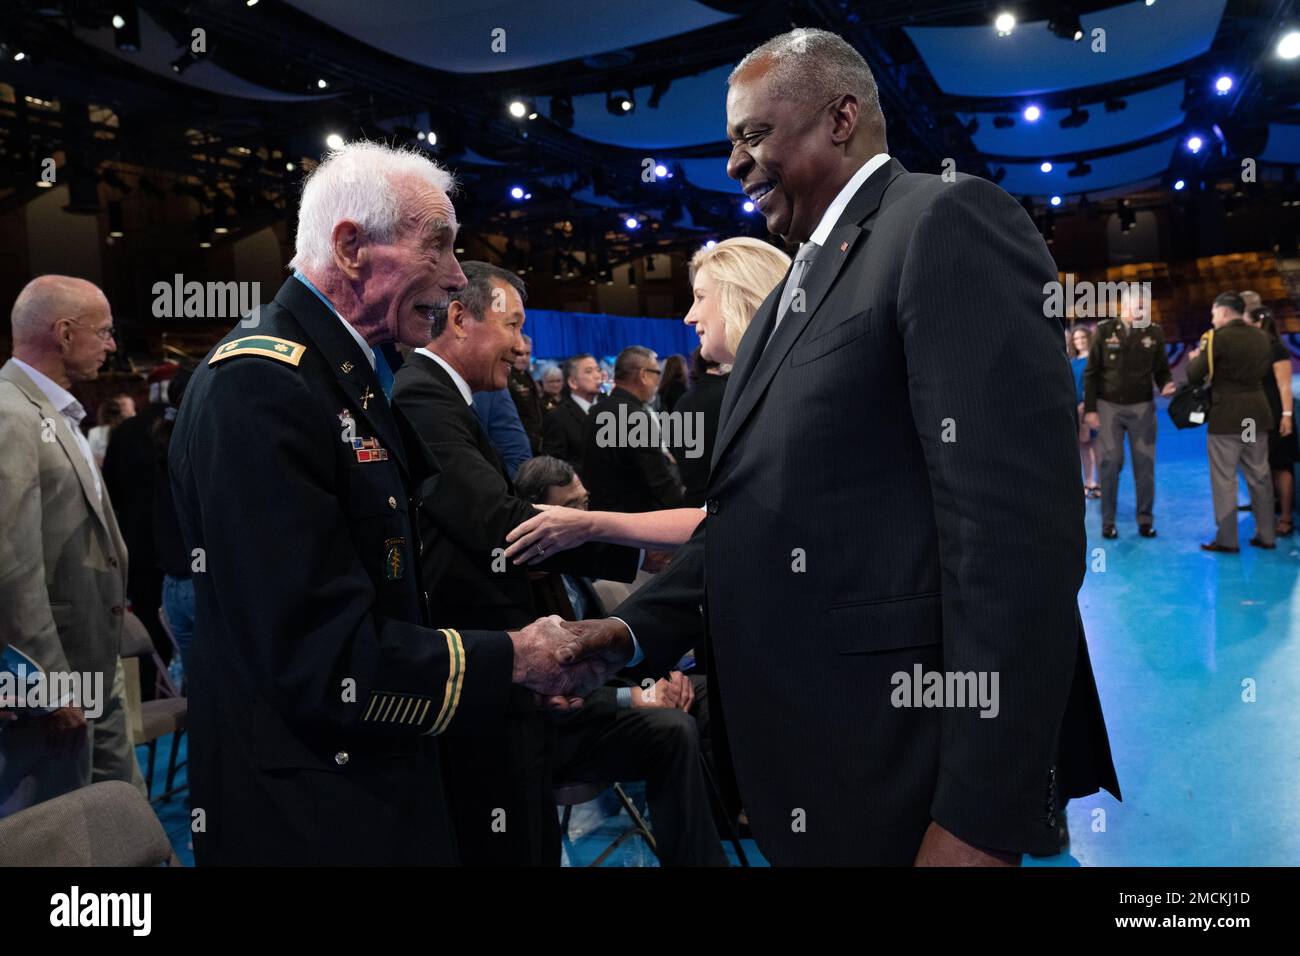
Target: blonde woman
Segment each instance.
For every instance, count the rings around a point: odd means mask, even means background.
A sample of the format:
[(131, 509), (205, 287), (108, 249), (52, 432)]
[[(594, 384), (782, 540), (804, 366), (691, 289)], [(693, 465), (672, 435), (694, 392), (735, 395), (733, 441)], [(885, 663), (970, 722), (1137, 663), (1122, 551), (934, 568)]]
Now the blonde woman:
[(698, 251), (688, 266), (694, 301), (683, 322), (695, 329), (700, 341), (699, 351), (702, 362), (713, 364), (681, 399), (676, 410), (703, 416), (703, 453), (693, 459), (677, 454), (689, 507), (644, 513), (592, 512), (560, 507), (539, 506), (544, 512), (520, 524), (507, 535), (507, 554), (516, 564), (536, 562), (545, 554), (574, 547), (589, 541), (615, 542), (654, 550), (671, 550), (688, 540), (703, 517), (702, 505), (726, 379), (742, 338), (761, 303), (786, 275), (792, 261), (786, 254), (763, 240), (739, 236)]

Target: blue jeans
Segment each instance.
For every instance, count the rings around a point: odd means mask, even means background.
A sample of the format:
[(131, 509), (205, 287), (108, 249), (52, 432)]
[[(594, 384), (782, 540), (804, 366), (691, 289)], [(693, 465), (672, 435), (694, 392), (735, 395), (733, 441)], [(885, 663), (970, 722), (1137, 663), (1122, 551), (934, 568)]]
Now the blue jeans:
[(189, 651), (193, 635), (196, 609), (196, 600), (193, 580), (189, 578), (178, 578), (165, 574), (163, 580), (162, 604), (168, 623), (180, 649), (183, 666), (188, 667)]

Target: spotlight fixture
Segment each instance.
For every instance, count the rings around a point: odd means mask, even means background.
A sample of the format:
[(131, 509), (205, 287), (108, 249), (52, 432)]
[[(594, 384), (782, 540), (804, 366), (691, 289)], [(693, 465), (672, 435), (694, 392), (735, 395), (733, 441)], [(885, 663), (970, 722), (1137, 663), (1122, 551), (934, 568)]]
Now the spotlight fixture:
[(520, 186), (517, 185), (511, 188), (510, 193), (511, 197), (516, 200), (520, 200), (524, 198), (525, 194), (525, 190)]
[(507, 108), (509, 115), (517, 119), (522, 119), (536, 113), (534, 107), (531, 101), (523, 98), (515, 98), (510, 101)]
[(705, 246), (706, 249), (710, 249), (715, 248), (717, 244), (716, 240), (711, 239), (706, 241)]
[(557, 95), (550, 98), (550, 119), (557, 125), (565, 129), (572, 129), (574, 122), (574, 114), (572, 97), (567, 95)]
[(742, 205), (743, 211), (747, 213), (753, 213), (755, 210), (755, 205), (752, 201), (746, 200)]
[(323, 78), (319, 78), (316, 82), (316, 88), (323, 90), (328, 88), (329, 84), (327, 80)]
[(661, 163), (654, 166), (654, 173), (656, 178), (666, 178), (668, 175), (668, 168), (663, 164)]
[(1069, 169), (1067, 175), (1070, 177), (1077, 178), (1089, 175), (1092, 171), (1091, 165), (1081, 159), (1076, 161), (1075, 165)]
[(1234, 85), (1234, 80), (1230, 75), (1224, 74), (1217, 78), (1214, 85), (1215, 90), (1218, 95), (1225, 95), (1233, 89)]
[(640, 228), (640, 223), (637, 218), (630, 216), (624, 220), (625, 227), (629, 230), (635, 230)]
[(1047, 23), (1050, 32), (1059, 37), (1077, 42), (1083, 39), (1084, 33), (1079, 16), (1072, 10), (1068, 4), (1063, 4), (1058, 7), (1058, 11)]
[(170, 66), (173, 72), (179, 75), (184, 73), (200, 59), (192, 51), (187, 49), (181, 56), (171, 62)]
[(1071, 112), (1060, 120), (1059, 124), (1062, 129), (1070, 129), (1079, 128), (1086, 124), (1089, 118), (1089, 111), (1081, 109), (1076, 105), (1071, 107)]
[(1062, 197), (1059, 195), (1053, 195), (1050, 199), (1050, 204), (1054, 207), (1059, 207), (1062, 203)]
[(1300, 56), (1300, 31), (1292, 30), (1282, 36), (1279, 41), (1276, 50), (1278, 56), (1285, 60), (1293, 60)]
[(335, 131), (327, 135), (325, 139), (326, 146), (331, 150), (335, 150), (342, 149), (345, 144), (343, 137)]
[(1199, 153), (1204, 144), (1203, 138), (1198, 135), (1191, 135), (1186, 142), (1186, 148), (1194, 154)]
[(1044, 161), (1040, 166), (1040, 171), (1043, 173), (1051, 173), (1054, 167), (1052, 163), (1048, 161)]
[(1016, 18), (1010, 12), (1002, 12), (996, 16), (994, 23), (994, 27), (999, 37), (1010, 35), (1016, 25)]
[(1028, 105), (1023, 112), (1024, 119), (1029, 122), (1037, 122), (1041, 117), (1042, 113), (1040, 107), (1036, 105)]
[(672, 83), (671, 79), (662, 79), (655, 82), (652, 87), (651, 93), (647, 101), (648, 106), (653, 109), (657, 109), (660, 103), (662, 97), (667, 91)]
[(1182, 191), (1185, 187), (1186, 183), (1182, 178), (1176, 180), (1173, 184), (1173, 189), (1176, 191)]
[(1015, 120), (1012, 116), (999, 115), (994, 117), (993, 122), (994, 127), (998, 129), (1005, 129), (1015, 127)]
[(606, 110), (613, 115), (620, 116), (629, 114), (635, 110), (635, 100), (633, 94), (629, 91), (618, 93), (612, 91), (606, 94)]
[(140, 33), (138, 12), (134, 0), (127, 2), (118, 2), (114, 4), (114, 10), (111, 20), (114, 32), (114, 41), (117, 49), (132, 52), (138, 52), (140, 48)]
[(108, 203), (109, 236), (116, 239), (124, 237), (124, 227), (122, 205), (120, 201), (115, 200)]

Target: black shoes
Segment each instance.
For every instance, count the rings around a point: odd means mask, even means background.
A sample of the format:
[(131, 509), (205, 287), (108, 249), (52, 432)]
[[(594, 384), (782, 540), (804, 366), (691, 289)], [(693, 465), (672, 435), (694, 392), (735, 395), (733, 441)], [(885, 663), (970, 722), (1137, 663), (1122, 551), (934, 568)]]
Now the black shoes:
[(1138, 530), (1140, 536), (1147, 538), (1152, 538), (1156, 537), (1156, 532), (1154, 528), (1151, 524), (1140, 524)]
[(1112, 524), (1108, 524), (1102, 526), (1102, 537), (1108, 539), (1114, 539), (1118, 537), (1118, 534), (1116, 526)]
[(1272, 550), (1276, 549), (1276, 543), (1265, 543), (1259, 537), (1255, 537), (1250, 540), (1249, 545), (1266, 550)]
[(1220, 545), (1216, 542), (1210, 542), (1199, 545), (1202, 551), (1213, 552), (1230, 553), (1234, 554), (1239, 553), (1240, 548), (1232, 548)]

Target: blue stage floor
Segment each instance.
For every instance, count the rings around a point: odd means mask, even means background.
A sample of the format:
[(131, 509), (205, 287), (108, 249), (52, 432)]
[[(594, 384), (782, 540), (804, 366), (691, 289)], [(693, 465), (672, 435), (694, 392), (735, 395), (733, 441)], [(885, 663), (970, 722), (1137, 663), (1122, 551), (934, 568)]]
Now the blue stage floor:
[[(1131, 473), (1127, 466), (1121, 480), (1117, 541), (1101, 539), (1098, 501), (1087, 502), (1089, 549), (1104, 548), (1105, 572), (1089, 572), (1079, 598), (1125, 802), (1101, 794), (1070, 802), (1068, 814), (1072, 841), (1069, 854), (1026, 862), (1031, 865), (1158, 866), (1298, 865), (1300, 853), (1300, 536), (1279, 539), (1278, 550), (1268, 553), (1244, 545), (1254, 533), (1251, 515), (1241, 512), (1241, 555), (1207, 554), (1198, 547), (1214, 535), (1203, 429), (1178, 432), (1160, 405), (1157, 447), (1156, 539), (1142, 539), (1136, 534)], [(626, 825), (627, 816), (612, 816), (609, 801), (596, 801), (574, 809), (566, 865), (582, 865), (594, 859)], [(157, 809), (183, 863), (192, 864), (184, 795)], [(606, 866), (654, 865), (653, 856), (629, 840), (605, 862)], [(160, 741), (154, 792), (161, 791), (168, 740)], [(744, 841), (751, 863), (763, 864), (752, 841)], [(1252, 681), (1255, 701), (1242, 699)]]

